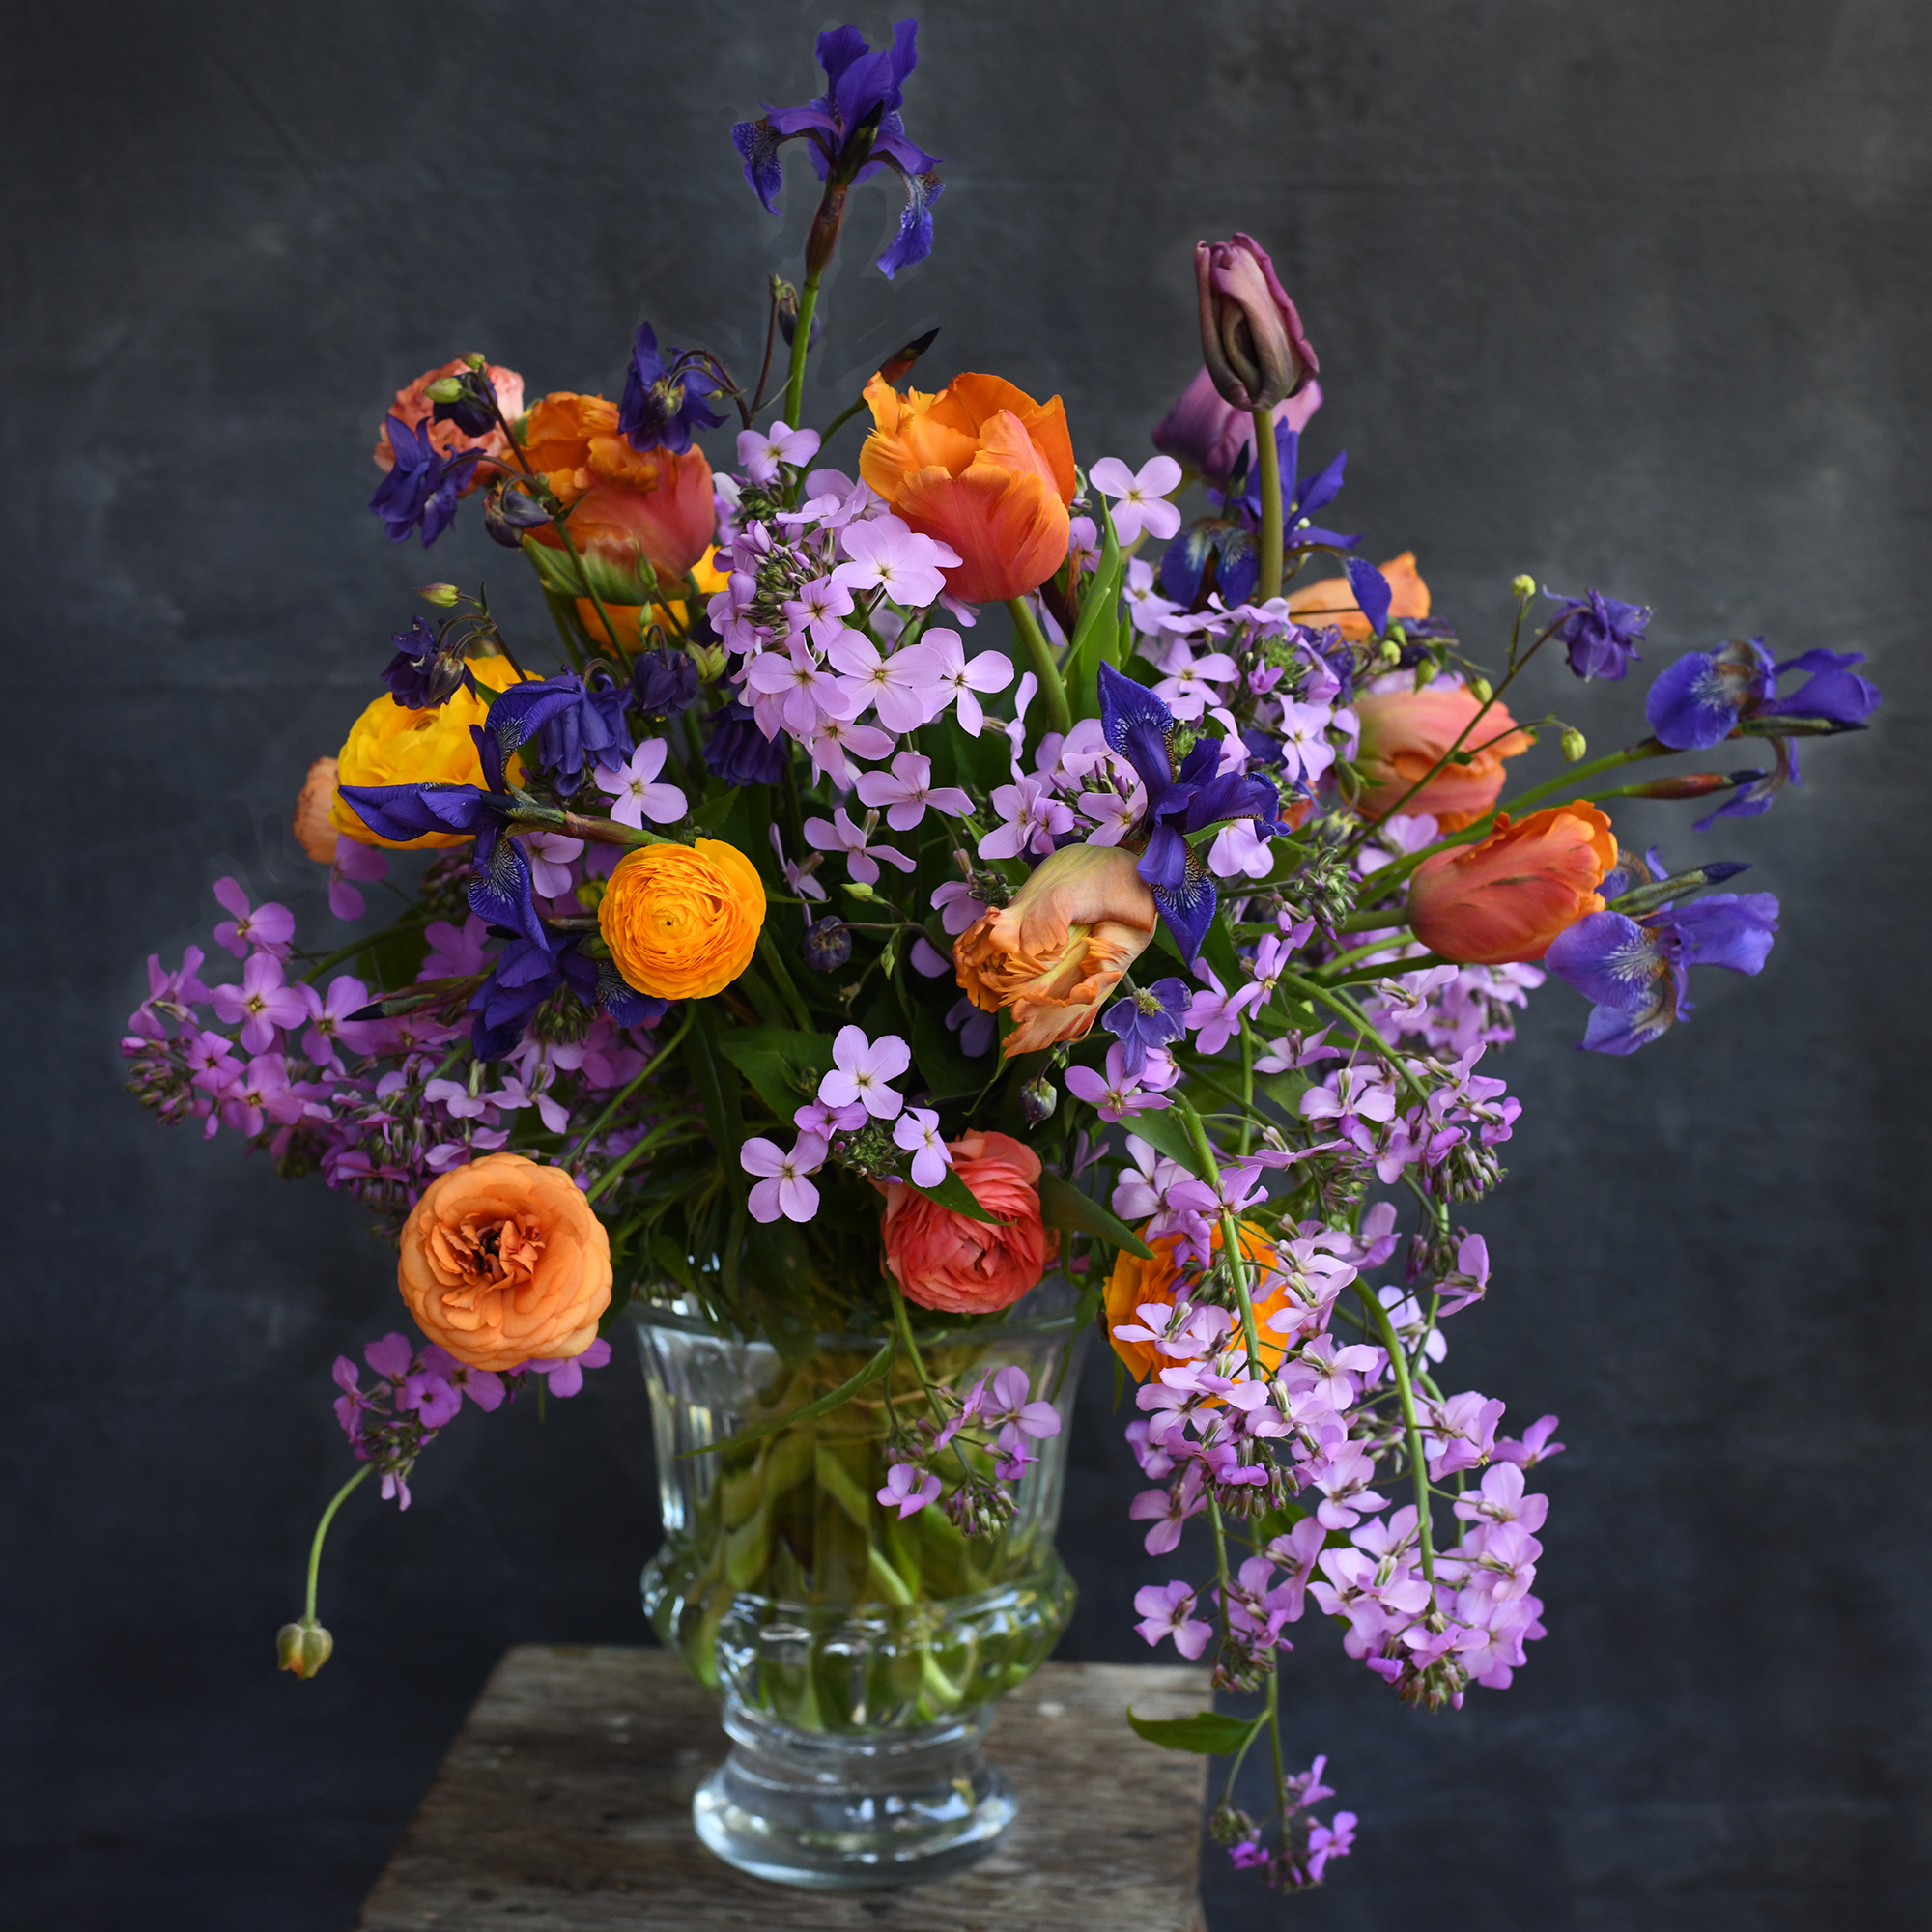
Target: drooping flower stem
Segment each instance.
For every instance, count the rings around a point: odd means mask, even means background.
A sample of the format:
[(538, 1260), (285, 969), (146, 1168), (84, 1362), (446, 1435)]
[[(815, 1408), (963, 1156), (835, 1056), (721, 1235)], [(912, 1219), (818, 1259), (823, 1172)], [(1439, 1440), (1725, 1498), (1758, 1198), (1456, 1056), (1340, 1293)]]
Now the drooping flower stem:
[(350, 1493), (373, 1471), (374, 1463), (365, 1463), (342, 1487), (327, 1506), (319, 1521), (313, 1537), (307, 1573), (304, 1624), (313, 1625), (315, 1620), (320, 1560), (326, 1537), (333, 1518)]
[(782, 420), (793, 429), (800, 427), (805, 368), (819, 288), (820, 270), (813, 268), (808, 273), (802, 286), (790, 353)]
[(1039, 685), (1039, 696), (1046, 713), (1048, 728), (1064, 735), (1072, 728), (1071, 712), (1061, 672), (1053, 652), (1027, 599), (1023, 595), (1007, 601), (1016, 635), (1027, 649)]
[(1391, 1317), (1371, 1290), (1358, 1278), (1353, 1286), (1365, 1311), (1374, 1323), (1390, 1361), (1403, 1417), (1417, 1510), (1420, 1564), (1425, 1577), (1433, 1587), (1435, 1581), (1433, 1541), (1428, 1470), (1407, 1360)]
[[(1223, 1242), (1239, 1310), (1250, 1375), (1259, 1379), (1266, 1378), (1236, 1216), (1224, 1206), (1219, 1216)], [(1198, 1112), (1183, 1094), (1175, 1094), (1174, 1102), (1203, 1168), (1203, 1178), (1218, 1196), (1222, 1186), (1219, 1165)]]
[(1253, 412), (1262, 513), (1257, 601), (1263, 603), (1281, 594), (1284, 554), (1284, 517), (1281, 474), (1271, 409), (1264, 408)]

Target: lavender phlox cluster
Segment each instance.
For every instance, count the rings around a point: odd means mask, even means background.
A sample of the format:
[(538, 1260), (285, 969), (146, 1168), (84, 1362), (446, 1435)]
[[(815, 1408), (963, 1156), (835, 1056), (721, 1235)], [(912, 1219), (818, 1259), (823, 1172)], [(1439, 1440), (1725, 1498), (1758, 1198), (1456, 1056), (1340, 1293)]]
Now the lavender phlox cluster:
[(1210, 1815), (1209, 1830), (1216, 1842), (1226, 1847), (1235, 1869), (1257, 1871), (1271, 1888), (1286, 1891), (1299, 1890), (1321, 1883), (1328, 1862), (1350, 1853), (1357, 1817), (1352, 1811), (1337, 1811), (1328, 1825), (1314, 1817), (1312, 1807), (1337, 1794), (1322, 1781), (1327, 1758), (1321, 1754), (1306, 1771), (1283, 1777), (1278, 1799), (1280, 1810), (1276, 1841), (1271, 1848), (1254, 1819), (1226, 1801)]
[(406, 1511), (412, 1502), (408, 1480), (421, 1452), (460, 1411), (465, 1398), (489, 1413), (497, 1410), (540, 1376), (552, 1396), (566, 1398), (581, 1392), (583, 1369), (605, 1366), (612, 1354), (610, 1341), (597, 1337), (582, 1354), (566, 1361), (533, 1360), (501, 1374), (463, 1365), (439, 1345), (427, 1344), (418, 1350), (401, 1333), (392, 1332), (364, 1348), (364, 1361), (378, 1378), (367, 1390), (361, 1386), (359, 1367), (347, 1355), (336, 1357), (331, 1376), (341, 1391), (332, 1406), (357, 1461), (373, 1464), (381, 1477), (381, 1495)]
[(981, 1377), (963, 1395), (939, 1383), (923, 1391), (934, 1413), (902, 1421), (892, 1439), (888, 1479), (876, 1495), (882, 1506), (896, 1509), (901, 1520), (938, 1501), (946, 1517), (967, 1534), (983, 1534), (1009, 1520), (1014, 1502), (1006, 1485), (1017, 1483), (1037, 1458), (1030, 1444), (1059, 1435), (1063, 1425), (1057, 1406), (1043, 1396), (1036, 1399), (1026, 1370), (1007, 1364)]

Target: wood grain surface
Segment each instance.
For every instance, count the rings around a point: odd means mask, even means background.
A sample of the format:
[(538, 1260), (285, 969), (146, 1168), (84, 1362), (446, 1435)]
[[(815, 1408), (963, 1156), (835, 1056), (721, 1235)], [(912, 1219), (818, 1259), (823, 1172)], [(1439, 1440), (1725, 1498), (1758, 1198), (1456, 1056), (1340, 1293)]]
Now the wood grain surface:
[(618, 1927), (787, 1928), (810, 1932), (918, 1926), (920, 1932), (1063, 1932), (1085, 1925), (1116, 1932), (1185, 1932), (1198, 1927), (1197, 1857), (1206, 1760), (1147, 1746), (1123, 1722), (1128, 1704), (1142, 1717), (1179, 1717), (1210, 1706), (1207, 1671), (1193, 1667), (1048, 1663), (1000, 1706), (987, 1747), (1019, 1797), (1020, 1815), (988, 1857), (936, 1885), (869, 1892), (817, 1893), (764, 1884), (724, 1867), (696, 1839), (688, 1811), (694, 1790), (726, 1748), (715, 1704), (666, 1652), (637, 1648), (533, 1646), (511, 1649), (499, 1663), (362, 1913), (359, 1932), (462, 1926), (465, 1932), (585, 1932)]

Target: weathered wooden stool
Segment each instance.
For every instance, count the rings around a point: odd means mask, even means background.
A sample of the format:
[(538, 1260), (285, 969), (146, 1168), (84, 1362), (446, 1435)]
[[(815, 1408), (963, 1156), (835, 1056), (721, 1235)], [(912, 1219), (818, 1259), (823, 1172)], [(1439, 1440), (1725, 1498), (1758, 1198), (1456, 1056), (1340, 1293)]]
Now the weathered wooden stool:
[(867, 1892), (818, 1893), (763, 1884), (721, 1864), (697, 1842), (689, 1814), (694, 1790), (726, 1747), (716, 1705), (662, 1650), (528, 1645), (503, 1657), (364, 1909), (360, 1932), (419, 1932), (426, 1926), (482, 1932), (589, 1932), (598, 1927), (758, 1928), (758, 1932), (867, 1932), (899, 1926), (929, 1932), (1063, 1932), (1085, 1925), (1116, 1932), (1198, 1932), (1197, 1858), (1206, 1760), (1159, 1749), (1132, 1736), (1122, 1716), (1179, 1718), (1210, 1705), (1207, 1671), (1183, 1666), (1048, 1663), (1000, 1706), (987, 1748), (1020, 1798), (1020, 1816), (984, 1860), (933, 1885)]

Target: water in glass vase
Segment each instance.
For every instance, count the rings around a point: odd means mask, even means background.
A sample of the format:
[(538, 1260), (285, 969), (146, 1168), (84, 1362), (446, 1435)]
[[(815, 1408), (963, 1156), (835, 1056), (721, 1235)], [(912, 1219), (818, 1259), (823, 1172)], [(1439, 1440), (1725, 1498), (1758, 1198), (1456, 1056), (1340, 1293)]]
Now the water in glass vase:
[(883, 1338), (821, 1337), (812, 1353), (787, 1364), (770, 1345), (725, 1332), (683, 1302), (642, 1306), (636, 1321), (651, 1399), (666, 1542), (644, 1572), (644, 1605), (659, 1634), (701, 1683), (721, 1692), (733, 1749), (693, 1804), (698, 1833), (727, 1862), (770, 1880), (822, 1888), (897, 1885), (941, 1875), (983, 1852), (1015, 1813), (1011, 1793), (978, 1749), (994, 1703), (1046, 1659), (1071, 1613), (1074, 1585), (1053, 1549), (1080, 1340), (1072, 1321), (1073, 1290), (1056, 1278), (1009, 1311), (919, 1338), (927, 1380), (962, 1396), (1003, 1366), (1024, 1371), (1032, 1398), (1052, 1402), (1063, 1428), (1027, 1445), (1037, 1457), (1011, 1485), (1011, 1518), (984, 1534), (969, 1534), (973, 1492), (996, 1485), (991, 1454), (961, 1436), (940, 1461), (941, 1497), (906, 1517), (878, 1497), (889, 1483), (893, 1435), (928, 1413), (927, 1398), (906, 1360), (829, 1412), (789, 1420), (865, 1370)]

